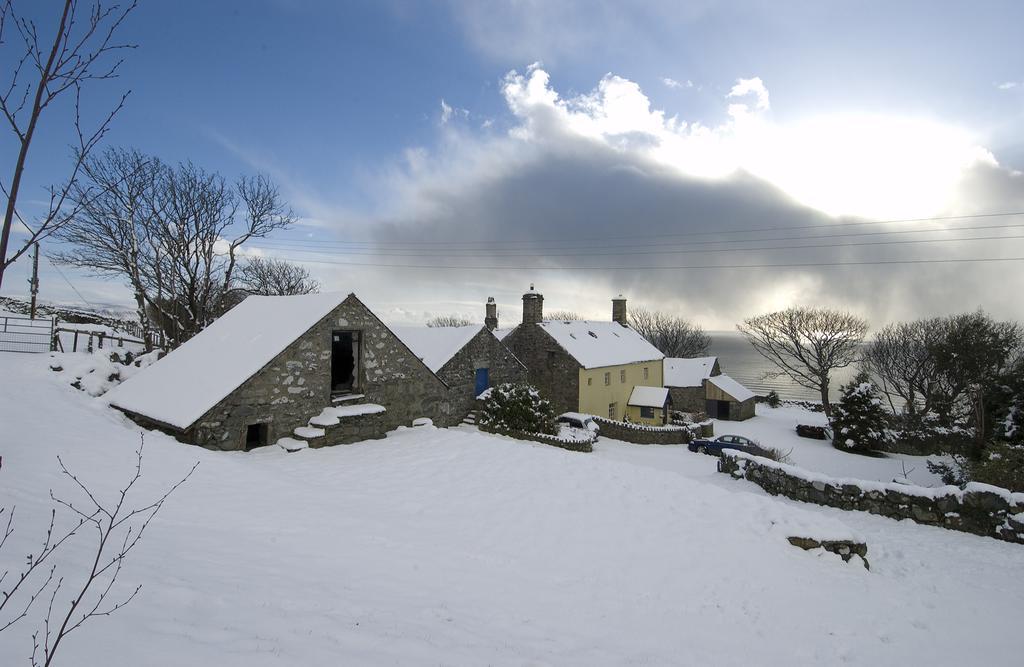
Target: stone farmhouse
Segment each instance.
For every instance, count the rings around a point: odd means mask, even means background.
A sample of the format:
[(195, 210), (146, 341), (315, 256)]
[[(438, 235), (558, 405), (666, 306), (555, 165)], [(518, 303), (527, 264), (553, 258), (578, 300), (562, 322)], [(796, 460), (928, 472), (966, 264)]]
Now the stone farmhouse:
[[(629, 406), (636, 387), (663, 387), (663, 354), (627, 324), (626, 301), (622, 296), (613, 300), (612, 321), (546, 321), (543, 316), (543, 296), (531, 286), (531, 290), (524, 294), (522, 323), (507, 331), (496, 330), (504, 345), (529, 368), (529, 381), (549, 399), (557, 412), (582, 412), (618, 420), (628, 417), (641, 423), (664, 424), (667, 417), (668, 392), (664, 392), (665, 400), (658, 406), (649, 405), (652, 401), (650, 396), (637, 397), (644, 404)], [(488, 323), (497, 326), (496, 316), (492, 318), (488, 303)]]
[(416, 343), (420, 352), (414, 351), (353, 294), (333, 293), (282, 297), (249, 297), (173, 352), (108, 393), (110, 404), (142, 425), (166, 431), (183, 441), (220, 450), (246, 450), (276, 442), (289, 450), (384, 437), (385, 432), (425, 416), (441, 427), (459, 423), (467, 413), (480, 378), (516, 381), (525, 376), (525, 369), (483, 326), (454, 336), (443, 346)]
[(735, 380), (721, 373), (719, 361), (715, 356), (695, 358), (666, 358), (664, 362), (664, 374), (665, 386), (669, 389), (674, 409), (689, 412), (704, 412), (710, 417), (725, 420), (744, 420), (754, 416), (755, 406), (755, 394)]

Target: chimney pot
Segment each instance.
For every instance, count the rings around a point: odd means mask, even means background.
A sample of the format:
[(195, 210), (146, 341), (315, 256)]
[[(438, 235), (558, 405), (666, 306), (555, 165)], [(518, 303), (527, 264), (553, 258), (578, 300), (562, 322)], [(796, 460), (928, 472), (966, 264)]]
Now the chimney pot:
[(485, 306), (485, 325), (489, 330), (494, 331), (498, 326), (497, 306), (493, 297), (488, 297)]

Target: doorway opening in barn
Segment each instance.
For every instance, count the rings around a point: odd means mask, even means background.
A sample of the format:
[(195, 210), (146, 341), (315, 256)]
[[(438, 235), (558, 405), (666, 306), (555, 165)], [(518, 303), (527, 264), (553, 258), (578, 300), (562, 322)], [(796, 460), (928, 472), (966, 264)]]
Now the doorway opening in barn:
[(729, 420), (729, 411), (730, 405), (729, 401), (718, 400), (714, 402), (717, 404), (716, 415), (718, 419), (723, 420)]
[(258, 447), (265, 446), (268, 444), (268, 428), (266, 423), (257, 423), (253, 424), (248, 424), (246, 427), (244, 450), (249, 451)]
[(359, 331), (333, 331), (332, 336), (331, 361), (331, 385), (332, 393), (345, 393), (353, 391), (357, 385), (359, 371), (358, 364), (360, 356), (359, 351), (361, 337)]

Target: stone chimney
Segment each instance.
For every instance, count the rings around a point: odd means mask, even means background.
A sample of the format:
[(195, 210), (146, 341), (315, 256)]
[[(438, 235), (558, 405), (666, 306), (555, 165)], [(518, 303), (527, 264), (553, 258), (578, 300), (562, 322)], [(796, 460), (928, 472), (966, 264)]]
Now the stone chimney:
[(532, 282), (529, 291), (523, 295), (523, 317), (522, 321), (524, 324), (539, 323), (543, 321), (543, 295), (536, 291)]
[(623, 326), (627, 326), (627, 315), (626, 300), (621, 294), (616, 298), (612, 298), (612, 321), (617, 322)]
[(497, 306), (493, 297), (488, 297), (485, 308), (486, 308), (485, 325), (489, 330), (494, 331), (498, 326)]

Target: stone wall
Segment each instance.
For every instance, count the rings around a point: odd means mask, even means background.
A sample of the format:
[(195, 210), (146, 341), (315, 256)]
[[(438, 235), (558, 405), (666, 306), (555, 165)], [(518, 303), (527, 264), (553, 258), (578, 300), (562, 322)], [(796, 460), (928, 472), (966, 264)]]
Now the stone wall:
[(490, 386), (506, 383), (522, 384), (528, 382), (528, 373), (526, 367), (489, 331), (483, 328), (478, 334), (438, 371), (438, 375), (449, 387), (449, 399), (451, 423), (459, 422), (476, 407), (476, 370), (480, 368), (488, 368)]
[(331, 335), (334, 330), (358, 330), (362, 332), (357, 391), (365, 395), (364, 401), (384, 405), (388, 411), (370, 422), (383, 433), (400, 425), (409, 425), (414, 418), (425, 416), (444, 426), (452, 422), (447, 396), (447, 387), (367, 308), (353, 294), (297, 339), (265, 366), (209, 411), (180, 438), (208, 448), (234, 450), (243, 449), (247, 424), (266, 423), (268, 445), (285, 436), (331, 405)]
[(529, 382), (539, 390), (544, 398), (548, 399), (557, 413), (579, 410), (579, 364), (539, 326), (524, 323), (508, 334), (502, 342), (528, 369)]
[(722, 453), (718, 468), (720, 472), (751, 481), (773, 495), (781, 495), (796, 500), (848, 510), (859, 510), (896, 519), (909, 519), (918, 523), (986, 536), (1006, 541), (1024, 544), (1024, 493), (1014, 493), (988, 485), (972, 483), (962, 490), (952, 486), (933, 488), (850, 479), (835, 479), (747, 454), (728, 450)]
[(520, 440), (524, 440), (536, 442), (557, 447), (571, 451), (584, 452), (593, 452), (592, 440), (586, 441), (569, 440), (553, 435), (501, 429), (486, 425), (478, 425), (479, 430), (489, 433), (508, 436)]
[(636, 444), (676, 445), (689, 443), (691, 439), (691, 431), (686, 427), (676, 426), (656, 427), (611, 420), (599, 417), (594, 417), (601, 429), (601, 436)]

